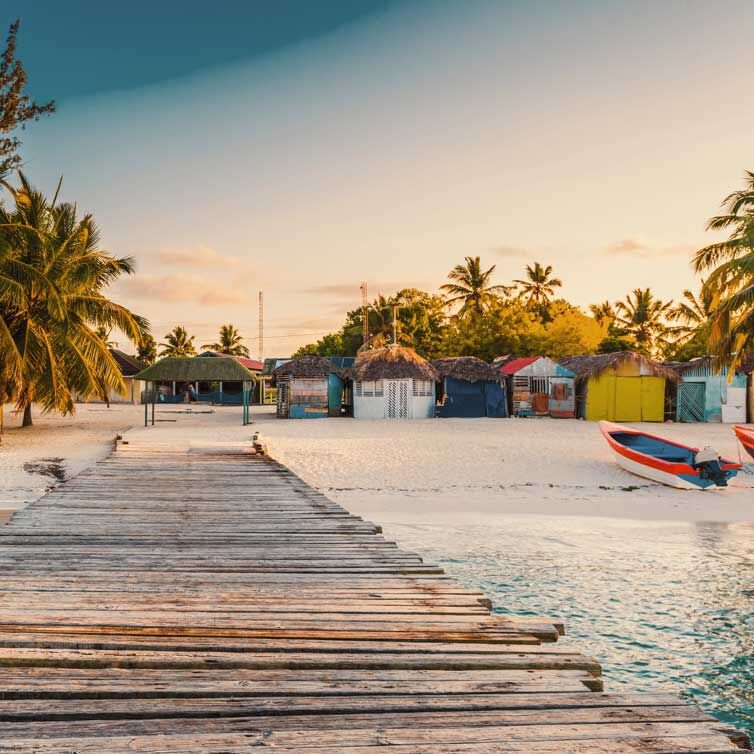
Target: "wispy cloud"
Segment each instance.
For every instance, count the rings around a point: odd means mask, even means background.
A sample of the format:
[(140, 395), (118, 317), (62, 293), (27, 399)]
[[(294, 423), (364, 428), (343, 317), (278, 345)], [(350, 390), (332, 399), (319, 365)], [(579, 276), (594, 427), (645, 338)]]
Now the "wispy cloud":
[(603, 253), (610, 255), (621, 255), (645, 258), (664, 256), (679, 256), (691, 254), (696, 248), (690, 244), (678, 244), (668, 245), (654, 244), (639, 238), (631, 238), (629, 237), (613, 243), (604, 248)]
[[(360, 283), (348, 282), (349, 283), (320, 285), (298, 290), (299, 293), (337, 298), (343, 301), (352, 300), (360, 305), (361, 298)], [(368, 290), (370, 299), (379, 294), (390, 295), (406, 288), (418, 288), (424, 290), (430, 290), (434, 287), (424, 282), (409, 282), (405, 281), (389, 282), (376, 282), (368, 281)]]
[(157, 254), (158, 261), (165, 265), (174, 265), (198, 268), (231, 267), (239, 266), (242, 260), (232, 256), (222, 255), (214, 249), (204, 246), (200, 246), (193, 248), (163, 250)]
[(240, 290), (234, 288), (232, 284), (213, 282), (197, 275), (150, 275), (142, 274), (137, 277), (121, 281), (118, 286), (123, 293), (131, 298), (156, 300), (169, 303), (192, 302), (210, 306), (242, 303), (248, 299)]
[(532, 252), (526, 248), (506, 245), (501, 245), (492, 250), (498, 256), (506, 258), (528, 259), (532, 259)]

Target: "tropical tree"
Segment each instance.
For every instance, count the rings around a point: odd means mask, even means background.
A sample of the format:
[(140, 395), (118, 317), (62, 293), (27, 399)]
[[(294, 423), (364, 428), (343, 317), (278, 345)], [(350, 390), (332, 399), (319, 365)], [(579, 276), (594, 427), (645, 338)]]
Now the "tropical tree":
[(218, 341), (214, 343), (202, 345), (202, 349), (207, 349), (219, 352), (227, 355), (236, 356), (249, 357), (249, 351), (247, 347), (242, 344), (243, 338), (237, 328), (231, 324), (225, 324), (220, 327)]
[(714, 217), (707, 223), (707, 229), (715, 231), (725, 230), (731, 233), (726, 240), (709, 245), (701, 249), (694, 255), (693, 262), (696, 272), (711, 271), (706, 281), (711, 296), (710, 311), (711, 315), (709, 344), (719, 366), (736, 367), (746, 352), (754, 349), (754, 172), (747, 171), (745, 175), (745, 187), (727, 196), (721, 205), (727, 210), (724, 214)]
[(106, 297), (106, 288), (120, 276), (133, 273), (133, 260), (117, 258), (99, 248), (99, 232), (91, 214), (78, 219), (74, 204), (57, 204), (57, 192), (51, 201), (32, 186), (23, 174), (19, 173), (19, 187), (1, 183), (11, 195), (13, 207), (0, 206), (0, 334), (4, 360), (5, 389), (24, 413), (23, 426), (32, 425), (31, 404), (36, 400), (45, 411), (74, 412), (72, 394), (101, 396), (105, 390), (123, 392), (125, 387), (118, 365), (97, 330), (116, 328), (137, 343), (149, 329), (147, 321)]
[(181, 326), (175, 326), (172, 330), (164, 336), (166, 342), (159, 344), (161, 349), (159, 353), (160, 357), (188, 357), (197, 355), (194, 343), (195, 336), (189, 336), (187, 330)]
[(596, 322), (601, 325), (603, 324), (609, 327), (613, 324), (617, 316), (613, 304), (608, 301), (605, 301), (599, 304), (591, 304), (589, 308), (592, 315)]
[(18, 153), (21, 141), (12, 133), (19, 127), (23, 127), (26, 122), (40, 119), (42, 115), (51, 114), (55, 109), (54, 100), (41, 106), (31, 100), (24, 92), (27, 78), (22, 62), (16, 58), (16, 45), (20, 23), (17, 19), (10, 27), (5, 49), (0, 55), (0, 177), (5, 176), (20, 164), (21, 159)]
[(447, 276), (453, 282), (442, 285), (440, 289), (445, 292), (447, 305), (462, 304), (458, 315), (463, 316), (472, 311), (478, 314), (483, 313), (494, 299), (501, 295), (509, 295), (511, 288), (503, 285), (491, 285), (491, 281), (496, 265), (484, 271), (481, 264), (480, 257), (465, 257), (465, 263), (456, 265)]
[(562, 288), (562, 280), (552, 277), (553, 268), (549, 265), (545, 266), (536, 261), (533, 266), (527, 265), (525, 271), (526, 275), (525, 279), (518, 279), (513, 281), (520, 289), (519, 296), (531, 310), (537, 312), (542, 319), (548, 319), (548, 310), (550, 301), (555, 294), (555, 288)]
[(616, 315), (615, 324), (621, 328), (622, 334), (630, 337), (636, 344), (636, 349), (649, 355), (655, 355), (668, 344), (668, 337), (674, 331), (667, 325), (666, 320), (670, 315), (673, 305), (672, 301), (665, 302), (655, 297), (650, 288), (642, 289), (637, 288), (622, 301), (615, 302)]
[(137, 356), (138, 360), (145, 364), (151, 365), (157, 359), (157, 345), (155, 340), (151, 334), (145, 334), (142, 339), (137, 345)]

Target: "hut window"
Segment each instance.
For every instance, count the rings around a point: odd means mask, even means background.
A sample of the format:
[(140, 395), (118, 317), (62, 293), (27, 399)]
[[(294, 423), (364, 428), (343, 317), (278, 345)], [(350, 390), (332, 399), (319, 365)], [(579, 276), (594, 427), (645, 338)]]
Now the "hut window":
[(412, 395), (415, 397), (430, 397), (434, 394), (432, 389), (433, 383), (430, 381), (413, 379)]
[(354, 387), (355, 389), (355, 395), (358, 397), (384, 397), (383, 381), (379, 380), (375, 381), (356, 382)]

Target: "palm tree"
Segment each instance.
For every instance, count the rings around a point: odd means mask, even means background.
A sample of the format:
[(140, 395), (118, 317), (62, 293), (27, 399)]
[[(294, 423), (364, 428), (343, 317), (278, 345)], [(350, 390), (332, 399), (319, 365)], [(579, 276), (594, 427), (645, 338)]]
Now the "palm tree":
[(536, 261), (533, 266), (526, 265), (526, 279), (512, 281), (520, 287), (519, 297), (524, 300), (529, 308), (545, 317), (551, 299), (555, 293), (554, 289), (562, 286), (562, 280), (552, 277), (553, 267), (549, 265), (545, 267)]
[(99, 248), (99, 232), (90, 214), (78, 219), (74, 205), (57, 203), (57, 195), (50, 201), (32, 186), (23, 174), (19, 173), (20, 186), (16, 188), (3, 181), (13, 200), (13, 208), (0, 207), (0, 337), (5, 348), (5, 372), (14, 374), (13, 398), (24, 413), (23, 426), (31, 426), (31, 401), (38, 401), (45, 411), (73, 412), (72, 392), (84, 396), (102, 395), (103, 390), (123, 392), (125, 388), (119, 368), (103, 339), (97, 335), (97, 328), (117, 328), (133, 341), (137, 341), (149, 330), (147, 321), (105, 297), (105, 289), (121, 275), (133, 273), (133, 260), (116, 258)]
[(217, 343), (201, 345), (203, 349), (208, 349), (228, 355), (235, 356), (249, 357), (249, 351), (247, 347), (242, 344), (243, 338), (237, 328), (233, 324), (221, 325), (219, 333), (219, 339)]
[(164, 336), (166, 342), (159, 344), (161, 349), (159, 355), (162, 357), (188, 357), (196, 355), (196, 350), (194, 344), (194, 336), (189, 336), (186, 329), (181, 326), (175, 326), (172, 330)]
[(637, 349), (650, 355), (657, 353), (659, 349), (667, 344), (667, 336), (673, 331), (664, 321), (671, 315), (673, 301), (664, 302), (654, 296), (650, 289), (636, 289), (623, 300), (615, 303), (616, 315), (615, 323), (620, 326), (625, 334), (632, 337), (637, 345)]
[(731, 194), (722, 201), (727, 213), (712, 218), (707, 225), (708, 230), (731, 230), (727, 240), (706, 246), (695, 254), (693, 263), (697, 272), (712, 270), (706, 281), (711, 297), (710, 347), (716, 358), (717, 365), (734, 369), (740, 362), (743, 355), (754, 347), (754, 173), (747, 170), (744, 189)]
[[(369, 339), (361, 348), (379, 348), (391, 343), (393, 338), (393, 311), (395, 306), (399, 306), (398, 300), (379, 294), (368, 307), (367, 316)], [(360, 317), (345, 329), (346, 335), (355, 338), (362, 335), (362, 325), (363, 311), (359, 311)], [(399, 343), (402, 339), (402, 323), (397, 319), (396, 328)]]
[(683, 323), (675, 328), (681, 340), (693, 337), (702, 329), (708, 330), (713, 311), (714, 294), (703, 278), (698, 295), (688, 289), (683, 290), (681, 301), (675, 305), (669, 313), (669, 318)]
[(592, 304), (589, 308), (596, 322), (601, 325), (603, 324), (612, 325), (615, 320), (617, 315), (613, 306), (609, 301), (605, 301), (599, 304)]
[(494, 265), (485, 271), (482, 270), (480, 256), (474, 257), (465, 257), (465, 263), (455, 266), (448, 275), (448, 279), (454, 281), (439, 288), (447, 294), (446, 304), (450, 306), (456, 303), (462, 303), (459, 313), (462, 316), (471, 311), (479, 314), (483, 313), (492, 299), (497, 295), (507, 295), (511, 289), (503, 285), (491, 285), (490, 282), (497, 265)]
[(151, 334), (146, 334), (138, 344), (137, 347), (137, 357), (140, 362), (150, 365), (153, 364), (157, 356), (157, 345), (155, 340)]

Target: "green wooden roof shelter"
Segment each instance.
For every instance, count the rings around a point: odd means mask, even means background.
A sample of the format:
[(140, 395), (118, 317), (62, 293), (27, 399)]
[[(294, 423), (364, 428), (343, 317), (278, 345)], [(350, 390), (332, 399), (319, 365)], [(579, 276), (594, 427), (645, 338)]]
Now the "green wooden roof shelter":
[(146, 382), (146, 392), (148, 397), (145, 403), (145, 427), (148, 423), (148, 407), (151, 402), (151, 424), (154, 425), (155, 406), (157, 391), (154, 387), (155, 382), (175, 382), (192, 383), (200, 381), (215, 382), (241, 382), (243, 387), (243, 422), (244, 426), (250, 423), (250, 392), (255, 378), (253, 374), (233, 358), (199, 357), (170, 357), (164, 358), (135, 375), (132, 379)]

